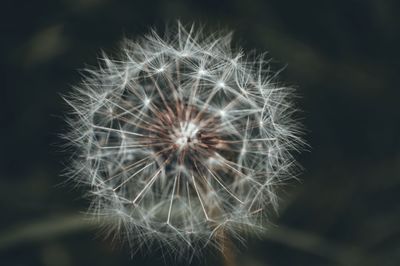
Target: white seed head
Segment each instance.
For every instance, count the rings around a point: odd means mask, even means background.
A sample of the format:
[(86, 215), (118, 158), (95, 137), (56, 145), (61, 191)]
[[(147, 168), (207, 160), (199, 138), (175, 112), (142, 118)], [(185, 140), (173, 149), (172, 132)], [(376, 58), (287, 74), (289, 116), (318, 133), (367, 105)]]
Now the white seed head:
[(92, 198), (91, 211), (103, 219), (111, 220), (112, 233), (129, 241), (133, 247), (158, 242), (173, 249), (179, 254), (188, 249), (196, 250), (205, 243), (211, 243), (222, 235), (241, 237), (244, 232), (259, 231), (271, 211), (277, 208), (276, 186), (293, 176), (294, 161), (290, 152), (297, 149), (300, 143), (298, 124), (292, 117), (294, 110), (290, 102), (291, 89), (280, 86), (273, 80), (265, 60), (261, 56), (254, 60), (246, 59), (241, 51), (236, 53), (230, 46), (231, 35), (214, 34), (207, 37), (192, 27), (187, 28), (178, 23), (177, 27), (167, 32), (164, 39), (154, 32), (137, 42), (125, 41), (121, 55), (116, 59), (102, 58), (103, 64), (97, 69), (88, 71), (83, 81), (66, 100), (73, 107), (73, 113), (68, 120), (72, 129), (67, 137), (76, 148), (77, 154), (70, 172), (76, 180), (87, 185)]

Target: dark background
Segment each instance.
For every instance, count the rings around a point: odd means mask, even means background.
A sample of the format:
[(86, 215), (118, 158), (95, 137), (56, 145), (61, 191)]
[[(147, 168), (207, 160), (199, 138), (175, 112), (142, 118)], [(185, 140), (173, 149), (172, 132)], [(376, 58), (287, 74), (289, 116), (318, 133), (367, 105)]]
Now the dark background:
[[(101, 49), (113, 54), (124, 36), (134, 38), (147, 32), (149, 25), (163, 29), (166, 22), (172, 23), (179, 18), (185, 23), (198, 22), (205, 23), (210, 31), (220, 27), (235, 30), (234, 40), (247, 50), (269, 51), (275, 70), (285, 67), (279, 79), (297, 88), (300, 97), (297, 101), (307, 130), (305, 138), (311, 149), (296, 156), (306, 170), (299, 176), (301, 182), (293, 182), (287, 187), (279, 217), (274, 221), (278, 226), (262, 239), (250, 239), (237, 256), (238, 265), (260, 266), (299, 265), (400, 265), (400, 123), (399, 96), (400, 2), (396, 0), (347, 0), (325, 1), (318, 0), (286, 1), (279, 0), (257, 1), (115, 1), (108, 0), (32, 1), (2, 1), (0, 5), (1, 71), (0, 103), (1, 108), (0, 181), (0, 265), (62, 265), (174, 265), (174, 261), (167, 258), (163, 260), (159, 251), (139, 253), (130, 258), (128, 247), (121, 248), (98, 236), (97, 231), (75, 217), (87, 208), (88, 202), (82, 198), (84, 189), (62, 184), (66, 177), (59, 176), (68, 154), (60, 151), (58, 134), (65, 131), (66, 125), (62, 118), (68, 108), (59, 95), (67, 92), (81, 79), (78, 71), (87, 65), (95, 65)], [(217, 265), (221, 262), (216, 252), (206, 252), (204, 256), (193, 260), (193, 265)]]

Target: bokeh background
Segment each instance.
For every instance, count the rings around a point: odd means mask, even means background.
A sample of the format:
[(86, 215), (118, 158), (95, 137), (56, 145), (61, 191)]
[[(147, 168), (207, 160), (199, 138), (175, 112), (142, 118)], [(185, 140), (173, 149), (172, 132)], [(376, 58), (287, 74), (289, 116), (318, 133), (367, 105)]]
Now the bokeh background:
[[(149, 25), (164, 29), (164, 24), (180, 18), (184, 23), (201, 22), (209, 29), (224, 28), (234, 30), (234, 40), (246, 50), (269, 51), (273, 69), (282, 70), (280, 80), (297, 88), (300, 97), (296, 99), (306, 130), (305, 138), (310, 148), (297, 157), (305, 169), (299, 177), (300, 181), (290, 183), (282, 196), (282, 208), (269, 234), (261, 239), (250, 239), (245, 247), (240, 247), (236, 264), (253, 266), (314, 265), (400, 265), (400, 123), (399, 96), (400, 2), (396, 0), (346, 0), (324, 1), (318, 0), (286, 1), (282, 0), (228, 1), (207, 0), (197, 1), (114, 1), (110, 0), (20, 1), (3, 0), (0, 5), (1, 128), (0, 165), (0, 265), (36, 265), (55, 266), (92, 265), (187, 265), (164, 258), (159, 250), (129, 256), (129, 249), (113, 244), (111, 240), (103, 240), (89, 224), (79, 218), (89, 204), (82, 196), (85, 190), (63, 183), (66, 178), (59, 175), (69, 154), (60, 150), (58, 134), (67, 129), (62, 117), (68, 108), (59, 95), (68, 92), (80, 79), (79, 70), (88, 65), (95, 65), (101, 49), (114, 53), (123, 37), (134, 38), (147, 32)], [(216, 252), (206, 252), (204, 256), (193, 260), (192, 265), (222, 265)]]

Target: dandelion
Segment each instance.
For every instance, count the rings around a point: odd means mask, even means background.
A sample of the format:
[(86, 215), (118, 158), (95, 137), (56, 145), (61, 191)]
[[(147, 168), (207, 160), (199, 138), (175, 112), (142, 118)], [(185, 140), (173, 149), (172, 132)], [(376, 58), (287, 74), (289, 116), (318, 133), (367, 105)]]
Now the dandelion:
[(90, 210), (98, 217), (113, 221), (107, 223), (112, 234), (126, 240), (136, 247), (157, 242), (172, 249), (181, 254), (188, 249), (197, 250), (206, 244), (216, 242), (221, 235), (242, 238), (244, 233), (261, 230), (268, 214), (277, 209), (276, 187), (293, 176), (294, 159), (291, 152), (300, 146), (298, 123), (292, 119), (294, 110), (290, 101), (292, 90), (277, 84), (270, 72), (267, 63), (262, 56), (252, 60), (241, 51), (231, 48), (231, 34), (215, 34), (207, 36), (193, 27), (185, 27), (178, 23), (174, 29), (167, 31), (164, 38), (153, 32), (136, 42), (126, 40), (117, 59), (111, 59), (104, 55), (99, 69), (88, 70), (82, 82), (65, 101), (74, 109), (68, 120), (72, 130), (66, 137), (75, 146), (76, 154), (70, 173), (79, 183), (87, 185), (92, 201)]

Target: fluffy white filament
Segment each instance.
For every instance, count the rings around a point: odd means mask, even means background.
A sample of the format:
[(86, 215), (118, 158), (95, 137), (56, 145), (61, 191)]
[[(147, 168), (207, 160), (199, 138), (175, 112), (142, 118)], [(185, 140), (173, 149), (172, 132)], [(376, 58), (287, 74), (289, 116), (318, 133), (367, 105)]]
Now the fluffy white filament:
[(126, 41), (118, 59), (101, 58), (104, 63), (97, 69), (88, 71), (83, 81), (66, 100), (74, 108), (69, 120), (72, 129), (67, 138), (76, 146), (77, 154), (70, 172), (76, 180), (87, 185), (92, 199), (91, 211), (100, 217), (110, 220), (111, 232), (137, 246), (156, 241), (168, 246), (180, 253), (187, 248), (197, 249), (200, 243), (209, 243), (224, 234), (239, 237), (246, 231), (262, 229), (262, 218), (268, 218), (268, 213), (277, 208), (276, 186), (292, 176), (293, 158), (289, 152), (296, 149), (301, 142), (296, 122), (292, 118), (293, 109), (288, 98), (292, 91), (275, 83), (262, 56), (255, 60), (247, 59), (242, 52), (236, 52), (230, 47), (231, 35), (214, 34), (206, 36), (192, 27), (186, 28), (179, 24), (176, 28), (167, 32), (163, 39), (154, 32), (137, 42)]

